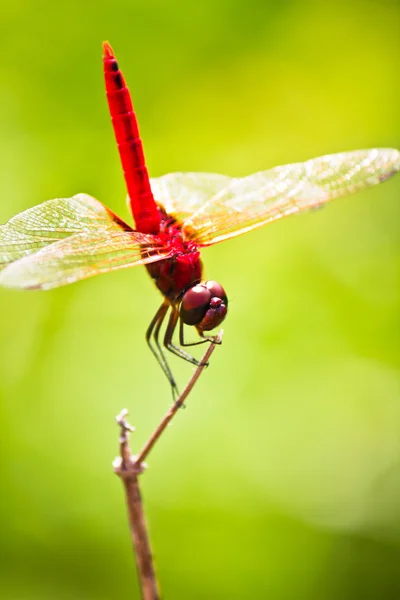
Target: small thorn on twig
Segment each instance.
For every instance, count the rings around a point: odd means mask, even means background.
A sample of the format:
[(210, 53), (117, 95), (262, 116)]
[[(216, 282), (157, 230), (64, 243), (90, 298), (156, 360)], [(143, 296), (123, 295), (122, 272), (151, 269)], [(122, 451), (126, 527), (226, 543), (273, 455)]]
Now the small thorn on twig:
[(115, 474), (124, 479), (129, 478), (133, 476), (136, 477), (144, 472), (147, 467), (147, 463), (143, 463), (137, 464), (135, 456), (130, 456), (129, 463), (120, 456), (119, 456), (114, 459), (113, 464), (113, 469)]

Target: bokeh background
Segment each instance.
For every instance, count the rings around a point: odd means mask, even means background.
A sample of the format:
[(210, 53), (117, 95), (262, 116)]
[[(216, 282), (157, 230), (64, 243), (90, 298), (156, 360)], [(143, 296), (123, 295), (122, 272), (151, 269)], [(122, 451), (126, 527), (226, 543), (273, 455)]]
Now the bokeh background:
[[(206, 275), (223, 283), (231, 299), (224, 340), (187, 404), (152, 454), (142, 483), (158, 573), (165, 599), (382, 599), (400, 597), (400, 417), (398, 283), (400, 176), (382, 186), (338, 202), (317, 213), (294, 217), (204, 251)], [(280, 164), (347, 149), (400, 145), (399, 89), (400, 7), (396, 0), (346, 2), (229, 0), (177, 1), (56, 2), (20, 0), (3, 4), (0, 19), (0, 223), (38, 202), (83, 191), (92, 194), (126, 219), (125, 189), (104, 96), (101, 57), (101, 40), (110, 39), (132, 91), (151, 175), (190, 170), (243, 175)], [(9, 600), (96, 600), (139, 597), (127, 526), (122, 488), (110, 469), (119, 438), (113, 417), (126, 405), (137, 430), (132, 441), (138, 449), (170, 404), (170, 392), (144, 341), (144, 331), (161, 299), (144, 269), (125, 270), (46, 293), (21, 293), (0, 289), (0, 393), (1, 397), (0, 596)], [(191, 366), (172, 361), (181, 385), (190, 377)]]

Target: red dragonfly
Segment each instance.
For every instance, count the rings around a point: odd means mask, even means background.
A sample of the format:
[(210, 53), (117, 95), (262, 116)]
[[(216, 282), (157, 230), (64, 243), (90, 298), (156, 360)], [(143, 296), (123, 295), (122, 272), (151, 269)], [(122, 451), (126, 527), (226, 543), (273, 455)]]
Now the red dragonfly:
[[(198, 361), (185, 351), (185, 347), (216, 340), (208, 332), (219, 326), (227, 314), (228, 300), (223, 287), (213, 280), (202, 281), (202, 266), (199, 249), (241, 234), (291, 214), (318, 207), (331, 200), (383, 182), (400, 170), (400, 152), (394, 149), (368, 149), (328, 155), (304, 162), (280, 166), (242, 178), (232, 178), (224, 175), (204, 173), (171, 173), (155, 179), (149, 179), (135, 115), (129, 91), (110, 45), (105, 41), (103, 60), (107, 98), (128, 192), (128, 202), (135, 224), (135, 228), (126, 223), (97, 200), (85, 194), (51, 200), (22, 212), (0, 227), (0, 284), (11, 288), (32, 289), (47, 289), (72, 283), (98, 274), (136, 265), (145, 265), (164, 299), (147, 329), (146, 339), (176, 394), (177, 387), (162, 347), (197, 366)], [(201, 339), (193, 344), (184, 341), (184, 325), (194, 325)], [(162, 345), (160, 341), (160, 329), (169, 311), (169, 315)], [(173, 342), (173, 335), (179, 322), (179, 346)]]

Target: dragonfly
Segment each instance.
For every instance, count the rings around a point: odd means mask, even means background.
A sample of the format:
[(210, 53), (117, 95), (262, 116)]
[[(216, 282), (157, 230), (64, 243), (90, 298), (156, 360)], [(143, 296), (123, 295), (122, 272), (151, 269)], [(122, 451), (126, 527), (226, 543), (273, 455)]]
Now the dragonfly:
[[(128, 194), (127, 201), (135, 225), (130, 225), (93, 197), (82, 193), (69, 198), (56, 198), (25, 210), (0, 227), (0, 285), (11, 288), (34, 290), (45, 290), (73, 283), (99, 274), (143, 264), (164, 298), (146, 332), (146, 341), (171, 385), (174, 398), (179, 392), (167, 358), (166, 350), (195, 365), (200, 364), (185, 348), (217, 339), (211, 331), (220, 326), (228, 312), (228, 298), (222, 285), (213, 280), (203, 280), (200, 249), (245, 233), (287, 216), (323, 206), (329, 201), (384, 182), (400, 170), (400, 151), (389, 148), (377, 148), (332, 154), (297, 163), (274, 167), (242, 178), (210, 173), (173, 173), (149, 179), (137, 122), (129, 90), (110, 44), (103, 42), (103, 64), (106, 94)], [(186, 342), (184, 334), (186, 326), (193, 326), (199, 336), (195, 342)], [(179, 344), (173, 341), (179, 330)]]

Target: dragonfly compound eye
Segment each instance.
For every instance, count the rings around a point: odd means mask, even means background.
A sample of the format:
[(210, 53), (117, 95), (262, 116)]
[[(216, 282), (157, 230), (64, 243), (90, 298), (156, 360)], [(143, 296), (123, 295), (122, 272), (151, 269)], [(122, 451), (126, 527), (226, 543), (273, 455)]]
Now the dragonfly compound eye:
[(202, 284), (194, 286), (185, 292), (180, 308), (180, 316), (183, 322), (188, 325), (198, 325), (203, 319), (209, 306), (212, 296), (211, 292)]
[(196, 325), (199, 331), (207, 331), (215, 328), (222, 322), (227, 313), (227, 307), (228, 301), (224, 289), (217, 282), (211, 281), (194, 286), (185, 292), (180, 308), (180, 315), (183, 322), (189, 325)]
[(211, 292), (212, 296), (213, 297), (220, 298), (226, 305), (227, 303), (227, 297), (225, 291), (221, 285), (215, 281), (211, 280), (210, 281), (206, 281), (204, 284), (209, 291)]

